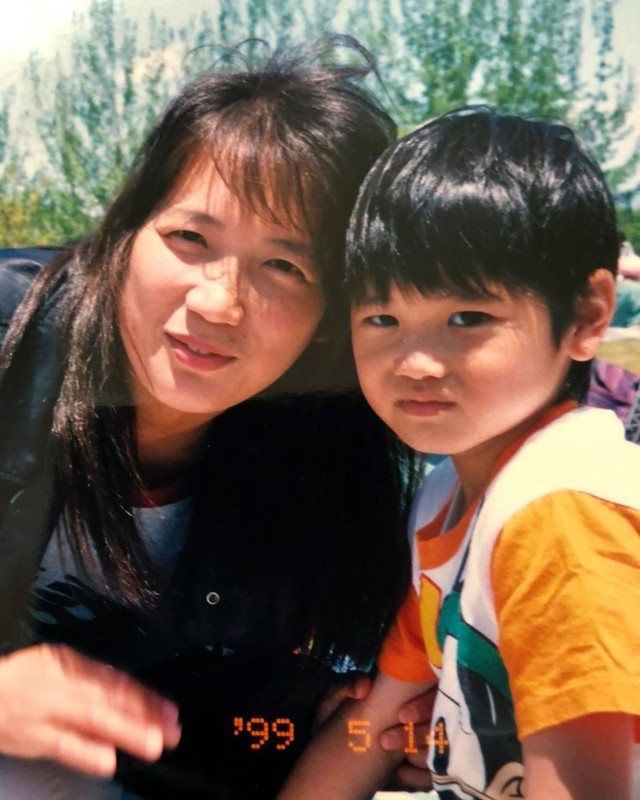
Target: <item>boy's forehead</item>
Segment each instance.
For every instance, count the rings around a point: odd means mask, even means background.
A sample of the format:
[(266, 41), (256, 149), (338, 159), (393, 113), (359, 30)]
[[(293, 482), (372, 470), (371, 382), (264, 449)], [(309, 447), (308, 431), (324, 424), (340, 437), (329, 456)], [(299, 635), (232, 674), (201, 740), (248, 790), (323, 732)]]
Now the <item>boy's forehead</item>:
[[(484, 287), (475, 291), (465, 288), (459, 288), (452, 285), (429, 289), (422, 289), (411, 284), (401, 285), (395, 281), (382, 288), (375, 285), (371, 282), (366, 283), (352, 303), (356, 307), (374, 305), (378, 306), (387, 304), (393, 300), (402, 298), (406, 302), (416, 302), (427, 299), (457, 299), (463, 301), (470, 301), (483, 299), (498, 298), (514, 294), (513, 290), (498, 286)], [(521, 292), (515, 292), (516, 297)]]
[(367, 283), (359, 292), (357, 296), (351, 298), (351, 305), (354, 307), (364, 307), (374, 305), (381, 305), (389, 301), (389, 291), (385, 293), (380, 291), (370, 283)]

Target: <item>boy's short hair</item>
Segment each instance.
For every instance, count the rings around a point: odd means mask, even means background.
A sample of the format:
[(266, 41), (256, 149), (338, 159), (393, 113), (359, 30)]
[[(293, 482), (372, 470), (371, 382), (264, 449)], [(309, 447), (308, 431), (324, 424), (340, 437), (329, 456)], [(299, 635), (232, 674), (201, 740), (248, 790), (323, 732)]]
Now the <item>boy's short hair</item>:
[[(500, 115), (484, 107), (469, 107), (452, 111), (418, 128), (385, 151), (371, 170), (361, 188), (348, 233), (346, 282), (355, 303), (372, 294), (385, 301), (393, 284), (425, 293), (445, 291), (472, 296), (490, 296), (493, 286), (532, 293), (542, 298), (550, 310), (553, 340), (557, 343), (573, 319), (575, 301), (587, 291), (589, 276), (600, 267), (615, 274), (619, 247), (614, 204), (600, 168), (567, 126)], [(575, 362), (568, 377), (570, 393), (581, 398), (588, 380), (589, 364)]]

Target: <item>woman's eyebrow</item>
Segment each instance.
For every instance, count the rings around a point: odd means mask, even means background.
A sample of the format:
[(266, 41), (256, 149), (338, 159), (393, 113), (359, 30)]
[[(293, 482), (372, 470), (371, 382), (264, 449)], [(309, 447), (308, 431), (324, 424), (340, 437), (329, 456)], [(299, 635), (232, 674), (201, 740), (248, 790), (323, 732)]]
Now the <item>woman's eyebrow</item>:
[(206, 224), (221, 228), (224, 227), (224, 223), (219, 219), (205, 212), (201, 211), (192, 210), (184, 208), (175, 207), (173, 208), (168, 208), (165, 213), (168, 215), (176, 215), (186, 222), (190, 222), (198, 224)]
[[(205, 224), (224, 229), (225, 225), (223, 221), (205, 212), (176, 207), (172, 209), (168, 209), (167, 213), (179, 215), (186, 222), (190, 222), (198, 224)], [(273, 236), (275, 237), (268, 237), (266, 241), (275, 246), (281, 247), (298, 256), (302, 256), (308, 258), (312, 257), (312, 248), (310, 244), (303, 239), (292, 239), (285, 237)]]

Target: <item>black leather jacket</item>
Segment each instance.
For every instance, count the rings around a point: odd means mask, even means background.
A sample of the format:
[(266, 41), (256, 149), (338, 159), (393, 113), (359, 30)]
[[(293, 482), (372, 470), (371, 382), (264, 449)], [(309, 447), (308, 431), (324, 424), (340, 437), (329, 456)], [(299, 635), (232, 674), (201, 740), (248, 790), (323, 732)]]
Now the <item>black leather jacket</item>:
[[(159, 609), (146, 618), (120, 608), (105, 613), (104, 624), (95, 631), (67, 631), (61, 640), (92, 656), (120, 665), (180, 704), (184, 737), (179, 748), (151, 767), (122, 757), (119, 776), (127, 786), (146, 798), (259, 798), (266, 800), (276, 791), (308, 737), (317, 695), (325, 688), (320, 685), (302, 701), (285, 699), (287, 687), (300, 670), (299, 659), (292, 654), (294, 643), (284, 639), (273, 645), (273, 633), (252, 594), (238, 588), (233, 576), (216, 567), (217, 558), (191, 553), (180, 569), (171, 595), (182, 600), (168, 610)], [(11, 363), (0, 399), (1, 434), (0, 441), (0, 640), (8, 650), (29, 642), (7, 642), (15, 622), (23, 612), (51, 528), (52, 474), (50, 463), (52, 409), (59, 391), (64, 344), (56, 325), (58, 301), (65, 287), (58, 287), (30, 327)], [(0, 250), (0, 339), (4, 338), (10, 319), (38, 269), (58, 254), (55, 250)], [(264, 718), (272, 736), (258, 750), (250, 746), (256, 742), (245, 729), (236, 733), (234, 720), (243, 719), (245, 727), (251, 718)], [(284, 718), (295, 721), (296, 740), (280, 751), (271, 723)], [(215, 606), (206, 601), (209, 592), (216, 591), (224, 600)]]
[[(4, 381), (0, 397), (0, 418), (2, 422), (2, 435), (0, 439), (0, 617), (0, 642), (6, 642), (14, 622), (24, 607), (46, 540), (51, 494), (51, 471), (48, 463), (52, 410), (59, 391), (63, 343), (55, 332), (57, 296), (55, 292), (25, 337)], [(36, 249), (19, 251), (0, 250), (0, 343), (4, 340), (5, 333), (16, 308), (41, 265), (58, 254), (55, 250)]]

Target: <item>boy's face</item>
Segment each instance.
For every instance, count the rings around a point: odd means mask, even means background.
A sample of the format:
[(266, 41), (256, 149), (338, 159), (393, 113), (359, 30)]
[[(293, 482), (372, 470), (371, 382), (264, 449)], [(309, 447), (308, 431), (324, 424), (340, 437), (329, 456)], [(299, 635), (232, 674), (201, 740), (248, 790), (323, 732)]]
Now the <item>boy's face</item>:
[(393, 286), (387, 303), (371, 300), (352, 309), (353, 345), (360, 384), (374, 411), (411, 447), (422, 452), (454, 455), (458, 468), (466, 460), (478, 472), (486, 461), (489, 470), (504, 447), (557, 397), (571, 361), (574, 330), (572, 326), (557, 347), (552, 340), (549, 311), (539, 298), (498, 289), (495, 298), (469, 300), (458, 296), (437, 294), (423, 295), (415, 290), (405, 293)]

